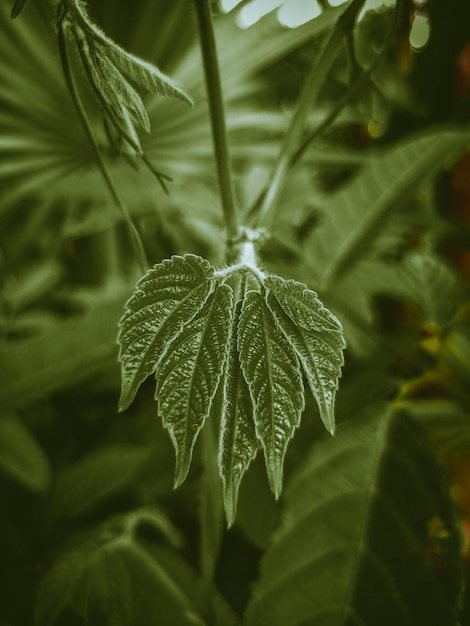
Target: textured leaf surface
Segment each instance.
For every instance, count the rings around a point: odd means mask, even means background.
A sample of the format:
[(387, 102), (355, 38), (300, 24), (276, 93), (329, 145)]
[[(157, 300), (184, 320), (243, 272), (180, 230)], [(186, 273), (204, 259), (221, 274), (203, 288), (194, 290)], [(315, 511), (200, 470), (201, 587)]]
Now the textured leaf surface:
[(260, 445), (256, 437), (253, 414), (253, 407), (248, 387), (240, 368), (237, 341), (237, 330), (241, 309), (241, 300), (236, 305), (232, 329), (229, 350), (224, 377), (223, 398), (223, 406), (221, 420), (221, 435), (219, 449), (219, 465), (223, 482), (225, 511), (229, 526), (234, 522), (237, 506), (239, 486), (244, 473), (255, 456)]
[(298, 358), (286, 337), (279, 328), (263, 296), (258, 292), (250, 291), (244, 296), (238, 331), (238, 346), (242, 371), (249, 388), (254, 408), (254, 417), (256, 433), (263, 446), (269, 482), (273, 492), (277, 498), (282, 490), (283, 461), (288, 443), (300, 421), (301, 413), (304, 407), (304, 394)]
[(186, 255), (182, 257), (175, 256), (153, 267), (139, 282), (133, 295), (127, 303), (125, 313), (121, 321), (118, 342), (120, 346), (120, 360), (122, 364), (122, 390), (119, 407), (123, 411), (132, 401), (141, 383), (154, 371), (166, 350), (170, 341), (178, 334), (182, 327), (194, 317), (203, 305), (213, 288), (213, 284), (210, 280), (213, 276), (213, 269), (208, 262), (194, 255)]
[(416, 188), (420, 184), (438, 171), (467, 147), (470, 135), (468, 128), (457, 130), (440, 130), (407, 139), (373, 156), (356, 177), (338, 192), (325, 199), (326, 210), (322, 215), (322, 222), (313, 233), (308, 245), (309, 263), (314, 268), (320, 268), (320, 278), (326, 283), (335, 280), (352, 269), (357, 261), (367, 255), (373, 242), (378, 235), (386, 219)]
[(385, 410), (377, 418), (353, 419), (346, 424), (337, 438), (318, 441), (303, 469), (297, 476), (287, 492), (284, 522), (262, 562), (261, 577), (247, 611), (246, 626), (262, 624), (281, 626), (312, 624), (316, 626), (412, 626), (418, 624), (437, 626), (455, 626), (460, 587), (459, 542), (452, 506), (433, 453), (421, 429), (401, 415), (393, 418)]
[(185, 325), (169, 345), (165, 357), (156, 368), (158, 408), (163, 420), (164, 425), (169, 431), (176, 450), (176, 466), (175, 485), (181, 484), (187, 474), (196, 438), (207, 417), (223, 371), (226, 355), (232, 316), (232, 289), (226, 285), (219, 285), (208, 298), (204, 306), (192, 320)]
[(322, 420), (328, 430), (333, 434), (335, 426), (334, 408), (336, 391), (343, 361), (342, 351), (345, 346), (340, 323), (331, 312), (325, 309), (315, 293), (302, 284), (295, 281), (286, 281), (278, 277), (271, 276), (264, 282), (268, 290), (267, 301), (280, 326), (292, 344), (298, 356), (313, 395), (317, 402)]

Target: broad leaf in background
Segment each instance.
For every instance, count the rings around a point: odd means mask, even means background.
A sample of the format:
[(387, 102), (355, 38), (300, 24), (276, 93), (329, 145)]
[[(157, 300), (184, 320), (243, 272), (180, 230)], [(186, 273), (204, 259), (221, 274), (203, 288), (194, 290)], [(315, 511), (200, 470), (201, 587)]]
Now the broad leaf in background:
[(331, 284), (350, 271), (358, 261), (368, 255), (373, 242), (391, 214), (425, 180), (452, 162), (466, 147), (470, 138), (470, 130), (466, 127), (459, 129), (442, 129), (426, 132), (402, 141), (375, 154), (353, 179), (334, 194), (325, 198), (325, 210), (322, 214), (319, 226), (314, 230), (305, 247), (309, 262), (323, 284)]
[(0, 471), (21, 485), (34, 492), (44, 493), (48, 489), (50, 481), (50, 471), (48, 459), (39, 445), (26, 427), (15, 416), (0, 415)]
[(36, 596), (36, 600), (34, 616), (34, 626), (53, 626), (60, 615), (72, 601), (86, 567), (86, 553), (78, 548), (62, 554), (58, 556), (43, 575), (40, 582)]
[(149, 451), (147, 447), (127, 444), (102, 446), (78, 462), (69, 467), (59, 475), (55, 487), (54, 496), (55, 514), (61, 518), (74, 518), (85, 514), (115, 495), (135, 485), (140, 472), (149, 458)]
[(432, 450), (422, 430), (402, 415), (393, 416), (383, 408), (378, 415), (351, 419), (342, 429), (339, 437), (317, 442), (306, 464), (293, 481), (286, 494), (284, 520), (262, 560), (261, 575), (246, 613), (246, 626), (262, 624), (281, 626), (308, 624), (335, 626), (357, 625), (366, 626), (411, 626), (425, 623), (431, 626), (456, 626), (461, 581), (459, 577), (460, 541), (452, 505)]
[(401, 281), (404, 295), (416, 304), (422, 316), (424, 322), (432, 323), (442, 327), (450, 322), (456, 307), (457, 299), (457, 282), (455, 276), (447, 265), (435, 254), (430, 251), (415, 251), (406, 257), (399, 277)]

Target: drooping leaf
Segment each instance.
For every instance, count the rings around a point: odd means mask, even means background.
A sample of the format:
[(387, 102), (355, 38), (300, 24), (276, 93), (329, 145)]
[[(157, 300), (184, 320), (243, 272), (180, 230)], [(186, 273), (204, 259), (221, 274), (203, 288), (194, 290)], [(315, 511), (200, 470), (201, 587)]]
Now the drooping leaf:
[(318, 270), (320, 279), (325, 283), (330, 283), (350, 271), (360, 259), (367, 255), (386, 220), (421, 183), (431, 177), (465, 149), (469, 141), (470, 131), (466, 126), (459, 129), (442, 129), (430, 131), (401, 141), (394, 146), (374, 155), (352, 180), (338, 191), (325, 199), (326, 210), (321, 217), (321, 223), (314, 231), (306, 248), (310, 265)]
[(239, 487), (242, 477), (253, 459), (260, 445), (256, 437), (253, 414), (253, 406), (247, 384), (241, 371), (237, 344), (237, 331), (241, 310), (242, 302), (238, 301), (235, 309), (223, 385), (223, 403), (221, 419), (221, 428), (219, 448), (219, 466), (223, 482), (225, 511), (228, 525), (232, 525), (236, 516)]
[(269, 482), (272, 490), (276, 497), (280, 495), (282, 487), (283, 461), (288, 443), (299, 423), (304, 404), (304, 393), (298, 358), (287, 338), (279, 328), (261, 293), (249, 290), (244, 296), (238, 329), (238, 346), (241, 368), (249, 389), (254, 409), (254, 418), (256, 434), (263, 446)]
[(79, 549), (60, 554), (45, 573), (40, 581), (36, 598), (34, 614), (34, 626), (53, 626), (64, 609), (70, 604), (83, 576), (86, 565), (86, 553)]
[(212, 280), (214, 271), (208, 262), (194, 255), (186, 255), (182, 257), (175, 256), (156, 265), (138, 282), (135, 292), (127, 303), (124, 315), (121, 320), (118, 341), (120, 345), (120, 360), (122, 364), (122, 388), (119, 409), (123, 410), (130, 405), (141, 383), (154, 371), (168, 347), (169, 342), (178, 334), (182, 327), (194, 317), (207, 299), (213, 288)]
[(292, 280), (286, 281), (279, 277), (271, 276), (266, 279), (267, 301), (280, 326), (297, 353), (312, 393), (318, 404), (321, 419), (328, 430), (333, 434), (335, 426), (334, 408), (336, 391), (343, 361), (342, 351), (345, 346), (341, 325), (334, 315), (323, 306), (315, 293), (302, 284)]
[(102, 104), (110, 108), (114, 115), (119, 115), (123, 108), (127, 109), (132, 112), (135, 120), (146, 132), (150, 132), (150, 121), (140, 96), (105, 55), (99, 53), (99, 49), (94, 45), (93, 41), (86, 41), (82, 34), (77, 40), (83, 62), (90, 80)]
[(223, 371), (226, 355), (232, 315), (232, 289), (227, 285), (218, 285), (208, 298), (201, 310), (187, 323), (181, 329), (179, 333), (170, 343), (156, 370), (157, 387), (156, 396), (159, 412), (162, 417), (164, 426), (169, 430), (176, 452), (176, 464), (175, 485), (181, 484), (187, 475), (196, 438), (207, 417)]
[(50, 480), (50, 472), (48, 460), (42, 449), (28, 430), (20, 421), (12, 416), (0, 416), (0, 471), (25, 487), (35, 492), (43, 493), (47, 490)]
[(318, 441), (306, 463), (287, 490), (284, 521), (262, 561), (260, 578), (246, 614), (246, 625), (292, 626), (302, 624), (321, 626), (386, 626), (426, 624), (433, 626), (456, 626), (460, 590), (460, 550), (454, 510), (432, 450), (422, 430), (402, 415), (393, 417), (382, 409), (379, 415), (351, 419), (343, 428), (340, 436)]
[(420, 311), (424, 321), (442, 326), (450, 321), (454, 313), (457, 299), (457, 283), (456, 278), (448, 266), (434, 254), (424, 251), (415, 251), (406, 256), (400, 272), (401, 286), (407, 297), (415, 302)]
[(192, 105), (192, 99), (167, 76), (151, 64), (138, 58), (127, 52), (108, 37), (104, 33), (90, 18), (87, 12), (85, 4), (79, 0), (68, 0), (67, 9), (71, 18), (72, 29), (78, 27), (86, 32), (87, 38), (95, 42), (100, 47), (103, 54), (109, 58), (117, 69), (138, 84), (151, 91), (159, 93), (164, 96), (177, 97)]

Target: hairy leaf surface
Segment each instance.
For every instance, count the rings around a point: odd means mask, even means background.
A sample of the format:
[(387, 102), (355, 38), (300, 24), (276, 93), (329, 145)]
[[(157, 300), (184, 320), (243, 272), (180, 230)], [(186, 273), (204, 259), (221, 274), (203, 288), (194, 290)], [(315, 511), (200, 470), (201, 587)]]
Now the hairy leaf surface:
[(122, 364), (122, 391), (119, 406), (120, 410), (127, 408), (132, 401), (140, 385), (155, 369), (167, 349), (169, 342), (178, 334), (182, 327), (194, 317), (203, 305), (213, 288), (213, 269), (208, 262), (194, 255), (186, 255), (182, 257), (175, 256), (153, 267), (139, 282), (133, 295), (127, 303), (125, 313), (121, 321), (118, 342), (121, 346), (119, 358)]
[(387, 410), (376, 416), (351, 420), (343, 428), (340, 436), (317, 442), (306, 464), (296, 477), (287, 492), (284, 522), (262, 561), (261, 577), (247, 611), (246, 625), (294, 626), (300, 624), (314, 624), (318, 626), (411, 626), (424, 623), (433, 626), (454, 626), (457, 622), (457, 607), (460, 588), (459, 542), (453, 509), (433, 453), (421, 429), (402, 415), (392, 417)]
[(169, 345), (164, 358), (157, 367), (156, 373), (157, 383), (156, 397), (164, 425), (169, 431), (176, 450), (176, 466), (175, 485), (181, 484), (187, 475), (195, 441), (209, 413), (224, 367), (232, 317), (232, 289), (226, 285), (219, 285), (209, 297), (204, 306), (192, 320), (185, 325)]
[(249, 388), (254, 408), (254, 417), (256, 433), (263, 446), (269, 482), (272, 490), (277, 498), (282, 490), (283, 462), (288, 443), (300, 422), (301, 413), (304, 407), (304, 393), (298, 358), (285, 335), (279, 328), (261, 293), (249, 290), (244, 297), (238, 331), (238, 346), (242, 371)]
[(296, 351), (312, 393), (318, 404), (321, 419), (328, 430), (333, 433), (335, 428), (334, 415), (335, 396), (343, 362), (342, 350), (345, 346), (340, 323), (331, 312), (324, 308), (316, 293), (310, 290), (303, 284), (292, 280), (286, 281), (279, 277), (271, 276), (264, 282), (268, 289), (267, 301), (278, 323)]
[(224, 378), (223, 397), (223, 406), (221, 420), (221, 432), (219, 448), (219, 465), (223, 482), (225, 511), (229, 526), (233, 523), (236, 515), (239, 488), (242, 477), (255, 456), (260, 445), (256, 437), (253, 414), (253, 407), (248, 387), (240, 368), (237, 340), (237, 330), (242, 304), (240, 300), (236, 305)]

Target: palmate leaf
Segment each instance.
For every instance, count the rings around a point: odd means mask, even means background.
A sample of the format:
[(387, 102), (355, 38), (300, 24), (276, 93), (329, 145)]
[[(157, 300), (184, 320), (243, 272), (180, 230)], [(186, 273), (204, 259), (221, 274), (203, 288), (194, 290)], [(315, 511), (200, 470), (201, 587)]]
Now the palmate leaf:
[(260, 445), (255, 432), (252, 403), (249, 390), (240, 368), (237, 341), (237, 331), (239, 318), (241, 313), (242, 301), (238, 301), (235, 308), (223, 386), (224, 391), (219, 452), (219, 466), (224, 488), (224, 502), (227, 520), (229, 527), (234, 521), (237, 508), (239, 486), (243, 475), (254, 458)]
[(194, 255), (186, 255), (182, 257), (175, 256), (153, 267), (139, 282), (133, 295), (127, 303), (124, 315), (121, 320), (118, 341), (121, 347), (119, 358), (122, 364), (122, 390), (119, 406), (120, 410), (127, 408), (132, 401), (141, 383), (154, 371), (172, 339), (177, 335), (185, 323), (189, 322), (200, 310), (213, 288), (214, 271), (208, 262)]
[[(119, 337), (122, 378), (121, 411), (131, 403), (140, 385), (151, 373), (155, 372), (158, 410), (165, 427), (169, 431), (176, 453), (175, 487), (181, 484), (188, 474), (195, 442), (211, 410), (216, 392), (223, 373), (218, 465), (222, 479), (227, 522), (231, 525), (235, 519), (240, 482), (259, 448), (263, 448), (269, 484), (276, 498), (281, 494), (284, 458), (288, 444), (299, 424), (304, 406), (304, 390), (301, 372), (302, 366), (319, 406), (321, 418), (331, 433), (334, 429), (334, 399), (343, 358), (344, 343), (340, 322), (322, 306), (315, 293), (302, 284), (263, 274), (247, 265), (239, 264), (217, 271), (204, 259), (191, 255), (173, 257), (155, 266), (139, 281), (121, 319)], [(248, 273), (254, 290), (245, 291), (234, 307), (232, 281), (245, 286)]]
[(345, 346), (341, 325), (332, 313), (323, 307), (316, 294), (304, 285), (295, 281), (286, 281), (278, 277), (271, 276), (264, 282), (268, 290), (268, 303), (279, 324), (296, 351), (312, 393), (318, 405), (321, 418), (326, 428), (333, 434), (335, 429), (334, 412), (335, 396), (343, 362), (343, 350)]
[(156, 370), (157, 386), (156, 398), (164, 426), (169, 430), (176, 451), (176, 464), (175, 487), (183, 482), (188, 472), (195, 440), (209, 413), (223, 371), (232, 313), (232, 289), (227, 285), (219, 285), (211, 294), (198, 314), (182, 328), (180, 332), (169, 345), (164, 358)]
[(391, 415), (388, 410), (380, 409), (378, 413), (365, 418), (349, 420), (340, 436), (317, 442), (309, 458), (286, 492), (284, 520), (262, 561), (260, 579), (256, 586), (246, 614), (245, 625), (294, 626), (312, 624), (316, 626), (406, 626), (421, 624), (432, 626), (456, 626), (460, 590), (460, 550), (454, 510), (433, 451), (422, 430), (403, 415)]
[(288, 443), (299, 424), (304, 405), (304, 393), (298, 358), (287, 338), (279, 328), (261, 293), (256, 291), (248, 291), (244, 297), (238, 330), (238, 347), (240, 355), (240, 364), (249, 388), (254, 410), (254, 418), (256, 433), (263, 447), (269, 483), (277, 499), (282, 491), (283, 461)]

